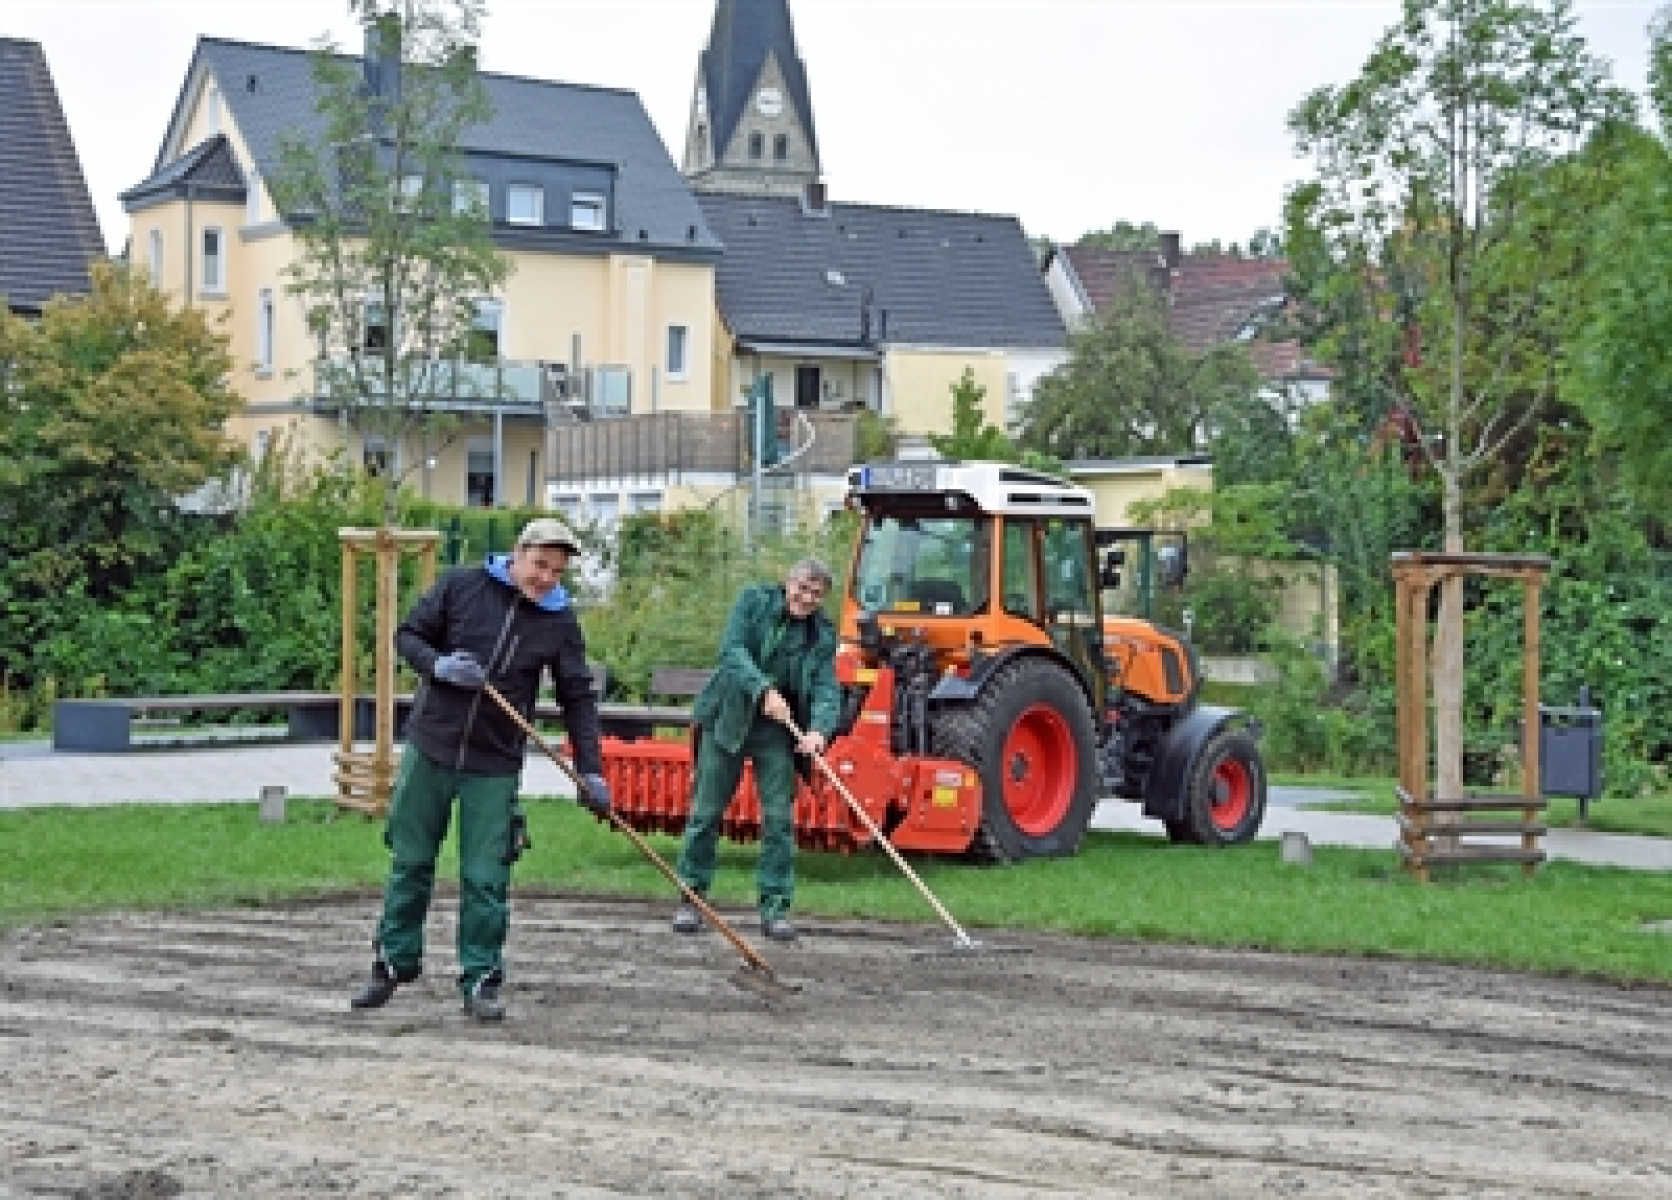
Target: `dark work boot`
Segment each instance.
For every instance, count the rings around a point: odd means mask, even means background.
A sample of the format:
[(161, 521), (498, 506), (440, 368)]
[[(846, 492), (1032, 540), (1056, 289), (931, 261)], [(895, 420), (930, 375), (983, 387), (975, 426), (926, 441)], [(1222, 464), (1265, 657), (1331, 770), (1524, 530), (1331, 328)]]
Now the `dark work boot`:
[(464, 1012), (480, 1021), (487, 1022), (503, 1021), (507, 1010), (500, 996), (500, 976), (495, 972), (480, 978), (464, 997), (463, 1004)]
[(701, 931), (703, 924), (702, 917), (696, 906), (687, 901), (683, 901), (677, 908), (672, 920), (672, 928), (675, 932), (683, 934), (695, 934)]
[(797, 941), (799, 934), (786, 915), (762, 917), (762, 934), (773, 941), (786, 942), (792, 942)]
[(374, 963), (371, 979), (364, 988), (351, 998), (351, 1008), (357, 1010), (375, 1009), (384, 1006), (394, 995), (399, 985), (394, 973), (387, 964), (380, 960)]
[(421, 976), (421, 966), (403, 970), (393, 967), (384, 957), (380, 942), (375, 939), (372, 944), (375, 955), (371, 978), (365, 987), (351, 998), (351, 1010), (368, 1010), (382, 1007), (392, 998), (400, 984), (409, 983)]

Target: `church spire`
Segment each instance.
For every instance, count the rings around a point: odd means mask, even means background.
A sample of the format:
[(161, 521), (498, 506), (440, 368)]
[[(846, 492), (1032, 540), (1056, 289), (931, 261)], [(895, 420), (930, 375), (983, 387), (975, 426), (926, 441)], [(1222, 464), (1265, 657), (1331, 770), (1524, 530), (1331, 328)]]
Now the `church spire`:
[(682, 169), (698, 190), (799, 194), (822, 177), (806, 72), (796, 48), (788, 0), (717, 0), (709, 41), (700, 57)]

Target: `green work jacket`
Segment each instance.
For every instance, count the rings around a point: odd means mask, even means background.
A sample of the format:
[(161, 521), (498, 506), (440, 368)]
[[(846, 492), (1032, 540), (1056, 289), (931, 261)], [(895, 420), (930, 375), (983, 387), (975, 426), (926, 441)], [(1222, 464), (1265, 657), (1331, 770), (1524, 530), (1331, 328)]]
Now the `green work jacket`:
[[(732, 753), (739, 752), (759, 709), (761, 697), (773, 682), (764, 670), (771, 633), (788, 620), (785, 593), (780, 585), (760, 584), (745, 589), (732, 608), (722, 637), (717, 668), (695, 701), (692, 717), (720, 747)], [(820, 610), (811, 615), (811, 635), (800, 649), (792, 669), (796, 682), (792, 685), (790, 699), (797, 725), (805, 732), (820, 732), (828, 740), (838, 723), (841, 697), (832, 667), (837, 643), (836, 630)], [(780, 636), (794, 638), (800, 632), (791, 624)]]

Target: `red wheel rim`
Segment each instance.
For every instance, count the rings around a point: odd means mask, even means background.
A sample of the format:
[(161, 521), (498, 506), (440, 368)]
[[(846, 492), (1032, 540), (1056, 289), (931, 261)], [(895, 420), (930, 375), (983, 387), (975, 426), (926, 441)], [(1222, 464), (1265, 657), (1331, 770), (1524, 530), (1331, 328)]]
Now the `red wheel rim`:
[(1234, 831), (1247, 816), (1252, 803), (1253, 781), (1246, 763), (1228, 756), (1223, 758), (1215, 765), (1212, 780), (1212, 795), (1211, 816), (1215, 828), (1223, 832)]
[(1029, 836), (1041, 836), (1054, 832), (1068, 814), (1077, 781), (1078, 758), (1068, 723), (1054, 708), (1041, 704), (1025, 709), (1006, 736), (1000, 766), (1005, 807), (1016, 827)]

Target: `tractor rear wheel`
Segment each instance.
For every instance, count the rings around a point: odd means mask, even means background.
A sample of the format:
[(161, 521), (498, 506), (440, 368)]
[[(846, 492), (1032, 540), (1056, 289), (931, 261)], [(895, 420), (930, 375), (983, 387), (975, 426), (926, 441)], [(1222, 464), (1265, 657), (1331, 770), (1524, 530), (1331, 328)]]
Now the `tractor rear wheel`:
[(1059, 664), (1043, 658), (1023, 658), (1002, 667), (988, 680), (972, 704), (938, 715), (933, 729), (934, 753), (969, 763), (980, 775), (983, 797), (982, 818), (968, 854), (981, 861), (1000, 862), (1074, 854), (1082, 840), (1097, 799), (1096, 741), (1091, 709), (1075, 677)]
[(1253, 839), (1263, 819), (1267, 801), (1267, 781), (1263, 761), (1254, 739), (1241, 728), (1224, 728), (1205, 742), (1187, 774), (1183, 816), (1165, 822), (1170, 840), (1212, 846), (1239, 844)]

